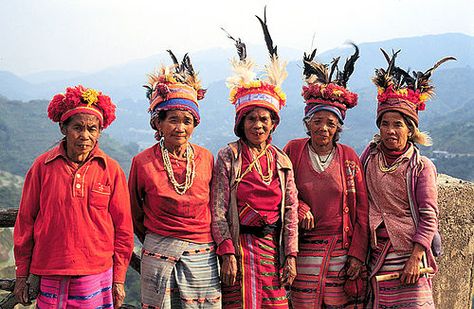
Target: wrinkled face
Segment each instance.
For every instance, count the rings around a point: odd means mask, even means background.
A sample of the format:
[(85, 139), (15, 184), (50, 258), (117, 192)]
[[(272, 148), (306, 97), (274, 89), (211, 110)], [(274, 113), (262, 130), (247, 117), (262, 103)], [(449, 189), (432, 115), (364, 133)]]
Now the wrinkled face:
[(251, 145), (261, 145), (266, 142), (274, 127), (274, 124), (269, 110), (265, 108), (258, 107), (249, 112), (245, 117), (243, 121), (244, 133), (247, 140)]
[(310, 134), (312, 144), (316, 146), (327, 146), (332, 143), (335, 135), (337, 131), (339, 123), (337, 116), (333, 112), (322, 110), (315, 113), (307, 123), (307, 128)]
[(187, 111), (177, 110), (170, 110), (166, 112), (166, 116), (164, 120), (160, 120), (158, 117), (155, 121), (155, 126), (164, 138), (165, 143), (170, 146), (175, 147), (184, 145), (188, 143), (191, 136), (195, 127), (194, 124), (194, 119), (191, 113)]
[(73, 160), (76, 160), (78, 156), (83, 156), (84, 160), (90, 152), (95, 146), (100, 135), (101, 131), (99, 119), (96, 116), (82, 113), (72, 116), (63, 123), (60, 124), (62, 134), (65, 135), (67, 151), (68, 157)]
[(381, 141), (386, 148), (390, 150), (399, 151), (403, 150), (406, 146), (410, 132), (409, 128), (405, 122), (402, 116), (399, 112), (385, 112), (382, 116), (379, 129), (380, 131)]

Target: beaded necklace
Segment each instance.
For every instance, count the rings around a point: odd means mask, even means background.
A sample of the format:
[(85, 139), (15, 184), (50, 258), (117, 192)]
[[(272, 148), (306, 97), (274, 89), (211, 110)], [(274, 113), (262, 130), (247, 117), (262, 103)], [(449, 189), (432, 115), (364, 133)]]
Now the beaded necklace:
[[(271, 168), (271, 162), (270, 158), (271, 154), (269, 150), (268, 149), (270, 145), (271, 144), (267, 144), (266, 147), (255, 157), (252, 153), (253, 159), (253, 160), (242, 174), (236, 178), (234, 185), (235, 186), (251, 171), (254, 166), (257, 172), (260, 176), (265, 184), (268, 185), (270, 184), (273, 177), (273, 171)], [(267, 156), (268, 175), (263, 175), (262, 169), (259, 160), (265, 153)]]
[(379, 153), (378, 157), (379, 169), (384, 173), (392, 173), (397, 170), (397, 169), (403, 161), (399, 160), (394, 164), (390, 166), (389, 167), (386, 161), (383, 153)]
[(192, 186), (195, 175), (195, 171), (194, 154), (189, 142), (187, 146), (185, 154), (186, 158), (186, 177), (184, 183), (179, 184), (176, 180), (173, 169), (171, 164), (168, 150), (164, 146), (164, 141), (162, 138), (160, 141), (160, 146), (163, 160), (165, 169), (167, 173), (169, 181), (173, 186), (175, 191), (180, 195), (184, 195), (188, 189)]

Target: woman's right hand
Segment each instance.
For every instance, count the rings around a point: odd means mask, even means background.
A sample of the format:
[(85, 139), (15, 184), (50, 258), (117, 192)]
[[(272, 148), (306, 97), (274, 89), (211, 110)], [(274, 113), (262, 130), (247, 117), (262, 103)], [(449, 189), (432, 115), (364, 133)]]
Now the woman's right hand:
[(31, 304), (29, 296), (29, 286), (27, 282), (27, 277), (17, 277), (16, 280), (14, 290), (14, 294), (18, 302), (23, 305), (27, 305)]
[(310, 210), (308, 210), (305, 214), (303, 218), (301, 220), (299, 224), (302, 229), (306, 230), (310, 230), (314, 229), (315, 226), (314, 217)]
[(221, 278), (222, 283), (228, 286), (230, 286), (234, 285), (236, 280), (237, 274), (237, 262), (236, 258), (234, 254), (226, 254), (222, 256)]

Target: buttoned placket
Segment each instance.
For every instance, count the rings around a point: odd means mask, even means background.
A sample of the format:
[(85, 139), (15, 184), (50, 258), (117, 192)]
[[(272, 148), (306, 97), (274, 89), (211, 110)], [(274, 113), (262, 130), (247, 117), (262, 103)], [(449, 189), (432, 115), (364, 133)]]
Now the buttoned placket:
[(73, 196), (83, 198), (85, 194), (85, 176), (90, 166), (89, 162), (82, 166), (74, 173), (73, 174), (73, 184), (72, 182), (73, 190)]

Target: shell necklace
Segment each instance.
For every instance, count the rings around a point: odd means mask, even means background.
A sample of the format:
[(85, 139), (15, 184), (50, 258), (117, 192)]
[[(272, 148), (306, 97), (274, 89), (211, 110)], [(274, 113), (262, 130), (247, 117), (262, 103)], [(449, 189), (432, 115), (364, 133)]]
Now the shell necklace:
[(185, 154), (186, 158), (186, 176), (185, 180), (183, 184), (178, 183), (174, 175), (174, 172), (171, 164), (168, 150), (164, 146), (164, 141), (162, 138), (160, 141), (160, 146), (163, 160), (165, 169), (167, 173), (169, 181), (173, 186), (175, 191), (180, 195), (184, 195), (188, 189), (192, 186), (195, 175), (195, 171), (194, 154), (192, 149), (189, 143), (188, 143)]

